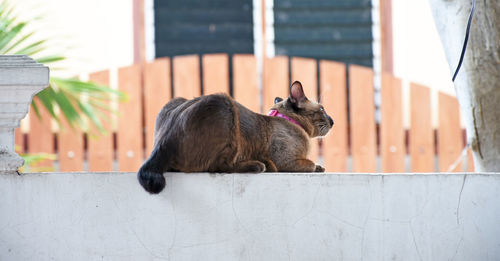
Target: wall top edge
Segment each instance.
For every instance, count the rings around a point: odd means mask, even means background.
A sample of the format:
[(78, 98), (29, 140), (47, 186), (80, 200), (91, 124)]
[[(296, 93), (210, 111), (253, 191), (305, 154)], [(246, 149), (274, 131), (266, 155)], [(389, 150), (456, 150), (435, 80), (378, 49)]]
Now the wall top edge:
[[(449, 173), (445, 172), (423, 173), (351, 173), (347, 172), (343, 173), (320, 173), (322, 174), (314, 173), (263, 173), (259, 174), (247, 173), (206, 173), (204, 172), (198, 173), (165, 172), (164, 175), (208, 175), (216, 177), (221, 176), (292, 176), (309, 176), (313, 177), (330, 176), (336, 176), (340, 177), (345, 176), (382, 176), (386, 177), (409, 176), (465, 176), (463, 175), (472, 176), (480, 175), (495, 176), (500, 176), (500, 172), (483, 172), (479, 173), (475, 172), (457, 172)], [(29, 173), (21, 173), (21, 176), (38, 175), (38, 176), (49, 175), (65, 175), (69, 174), (82, 175), (137, 175), (137, 172), (120, 172), (114, 171), (116, 172), (51, 172)], [(9, 174), (7, 173), (0, 173), (0, 174)]]
[(37, 67), (45, 67), (44, 65), (36, 62), (35, 60), (28, 56), (24, 55), (0, 55), (0, 68), (4, 68), (5, 67), (9, 68), (14, 67), (26, 67), (30, 68)]

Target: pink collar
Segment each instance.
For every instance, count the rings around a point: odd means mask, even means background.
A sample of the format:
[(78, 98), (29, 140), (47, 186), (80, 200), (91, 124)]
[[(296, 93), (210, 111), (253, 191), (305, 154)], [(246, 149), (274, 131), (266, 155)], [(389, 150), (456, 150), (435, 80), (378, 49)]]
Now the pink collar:
[(273, 109), (269, 111), (268, 116), (278, 117), (283, 118), (293, 123), (302, 128), (302, 127), (298, 122), (291, 118), (283, 114), (278, 112), (277, 110)]

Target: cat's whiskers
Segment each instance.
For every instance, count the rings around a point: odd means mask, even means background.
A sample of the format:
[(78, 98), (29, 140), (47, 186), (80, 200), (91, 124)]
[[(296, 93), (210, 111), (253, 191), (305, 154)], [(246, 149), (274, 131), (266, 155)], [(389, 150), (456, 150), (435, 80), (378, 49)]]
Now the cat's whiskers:
[(320, 134), (321, 136), (326, 135), (326, 134), (329, 130), (329, 126), (326, 124), (322, 124), (319, 126), (320, 132)]

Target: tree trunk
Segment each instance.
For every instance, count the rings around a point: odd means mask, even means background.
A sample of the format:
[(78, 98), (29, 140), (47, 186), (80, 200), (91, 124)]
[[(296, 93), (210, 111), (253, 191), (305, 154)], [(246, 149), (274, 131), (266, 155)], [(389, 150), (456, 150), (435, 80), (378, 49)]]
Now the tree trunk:
[[(458, 100), (465, 120), (468, 144), (473, 152), (475, 168), (476, 172), (487, 172), (500, 171), (500, 0), (477, 0), (474, 16), (471, 27), (469, 42), (462, 67), (455, 81), (455, 88)], [(434, 20), (444, 48), (450, 69), (453, 73), (458, 63), (464, 39), (468, 17), (472, 4), (472, 0), (429, 0), (433, 14)]]

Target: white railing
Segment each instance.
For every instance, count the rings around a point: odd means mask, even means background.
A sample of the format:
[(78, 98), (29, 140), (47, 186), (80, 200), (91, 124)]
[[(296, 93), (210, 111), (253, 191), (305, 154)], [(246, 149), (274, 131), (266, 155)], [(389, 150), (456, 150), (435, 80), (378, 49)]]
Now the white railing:
[(26, 56), (22, 55), (0, 55), (0, 173), (5, 172), (16, 172), (19, 167), (23, 165), (24, 161), (14, 150), (14, 129), (19, 127), (20, 120), (26, 116), (29, 106), (34, 95), (49, 85), (49, 69)]

